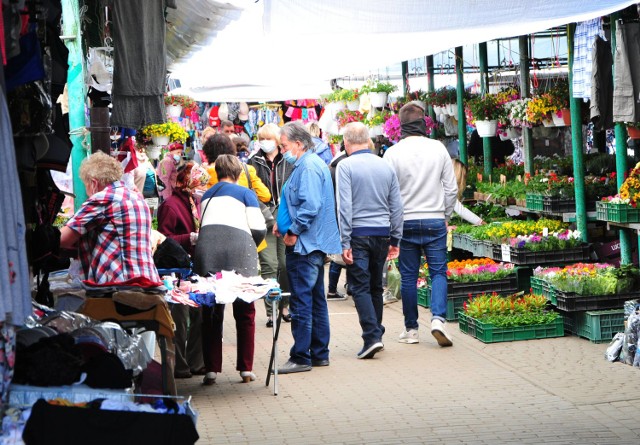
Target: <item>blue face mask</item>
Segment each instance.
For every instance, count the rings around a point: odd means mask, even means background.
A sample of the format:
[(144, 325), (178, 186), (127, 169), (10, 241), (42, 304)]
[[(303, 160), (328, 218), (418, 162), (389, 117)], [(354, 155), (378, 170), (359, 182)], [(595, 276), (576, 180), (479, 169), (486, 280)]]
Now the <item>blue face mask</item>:
[(180, 162), (181, 158), (181, 156), (179, 155), (173, 155), (174, 162), (176, 163), (176, 164)]
[(297, 161), (297, 157), (290, 151), (288, 151), (283, 154), (283, 157), (288, 163), (293, 164)]

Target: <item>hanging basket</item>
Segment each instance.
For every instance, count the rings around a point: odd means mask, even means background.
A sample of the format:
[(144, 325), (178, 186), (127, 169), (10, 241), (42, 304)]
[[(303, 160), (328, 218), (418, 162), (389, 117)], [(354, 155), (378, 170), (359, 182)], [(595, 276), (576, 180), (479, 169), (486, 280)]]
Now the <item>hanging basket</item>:
[(640, 128), (638, 128), (634, 126), (630, 126), (626, 128), (628, 129), (627, 130), (629, 138), (634, 139), (640, 139)]
[(491, 137), (496, 135), (497, 127), (497, 120), (478, 120), (475, 124), (479, 137)]
[(458, 114), (458, 108), (457, 103), (450, 103), (446, 105), (447, 114), (450, 116), (456, 117)]
[(512, 140), (519, 138), (521, 134), (518, 128), (510, 127), (505, 130), (498, 133), (499, 136), (501, 141)]
[(164, 146), (169, 144), (169, 136), (163, 135), (153, 135), (151, 138), (154, 145), (157, 146)]
[(369, 93), (371, 104), (371, 106), (378, 108), (384, 107), (387, 103), (388, 93), (382, 92), (372, 92), (370, 93)]
[(182, 106), (180, 105), (168, 105), (166, 108), (167, 114), (168, 116), (176, 118), (180, 116), (182, 112)]
[(155, 160), (159, 159), (161, 152), (161, 146), (148, 146), (146, 149), (146, 153), (149, 159), (154, 160)]
[(377, 125), (379, 126), (376, 126), (369, 128), (369, 136), (372, 138), (374, 138), (383, 134), (383, 126), (381, 125)]
[(347, 109), (350, 111), (357, 111), (359, 108), (360, 102), (359, 98), (358, 100), (348, 101), (347, 104)]
[(542, 123), (544, 127), (555, 127), (556, 125), (554, 123), (553, 119), (542, 119)]

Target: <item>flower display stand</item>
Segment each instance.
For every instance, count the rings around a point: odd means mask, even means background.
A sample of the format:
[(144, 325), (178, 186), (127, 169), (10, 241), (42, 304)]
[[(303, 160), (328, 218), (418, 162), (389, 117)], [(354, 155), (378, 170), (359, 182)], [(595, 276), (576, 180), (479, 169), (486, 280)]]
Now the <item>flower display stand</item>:
[(524, 248), (513, 247), (504, 243), (501, 247), (501, 261), (509, 262), (520, 265), (534, 265), (545, 264), (564, 263), (581, 261), (585, 261), (589, 260), (589, 245), (586, 244), (573, 248), (555, 251), (531, 251)]
[(556, 289), (555, 292), (557, 301), (556, 305), (558, 309), (569, 312), (615, 309), (621, 309), (626, 301), (640, 298), (640, 292), (621, 293), (605, 295), (596, 295), (586, 296), (573, 292), (567, 292)]
[(483, 137), (491, 137), (496, 135), (497, 127), (497, 120), (478, 120), (475, 122), (477, 133), (478, 131), (478, 136)]
[(462, 332), (475, 338), (485, 343), (491, 343), (549, 338), (560, 337), (564, 336), (564, 325), (563, 318), (559, 317), (553, 322), (546, 324), (506, 327), (498, 327), (467, 316), (463, 313), (459, 313), (459, 327)]

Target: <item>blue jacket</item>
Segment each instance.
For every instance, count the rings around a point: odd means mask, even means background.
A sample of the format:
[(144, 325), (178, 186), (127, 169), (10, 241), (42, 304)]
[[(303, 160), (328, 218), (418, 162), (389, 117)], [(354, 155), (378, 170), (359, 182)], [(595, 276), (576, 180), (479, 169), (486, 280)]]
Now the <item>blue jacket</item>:
[(341, 244), (335, 212), (334, 194), (331, 176), (327, 165), (314, 153), (307, 151), (297, 161), (283, 191), (292, 223), (288, 230), (299, 237), (294, 247), (294, 252), (303, 255), (307, 255), (314, 251), (321, 251), (327, 254), (341, 253)]
[(315, 145), (314, 150), (317, 155), (328, 165), (333, 158), (333, 154), (329, 145), (321, 139), (317, 137), (312, 137), (312, 140)]

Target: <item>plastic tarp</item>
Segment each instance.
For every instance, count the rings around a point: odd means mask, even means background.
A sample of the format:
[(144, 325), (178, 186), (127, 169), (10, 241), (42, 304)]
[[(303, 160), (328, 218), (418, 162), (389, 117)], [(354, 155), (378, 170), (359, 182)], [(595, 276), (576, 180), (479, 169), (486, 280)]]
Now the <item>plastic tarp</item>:
[[(539, 32), (551, 28), (610, 14), (637, 2), (632, 0), (507, 0), (498, 3), (493, 0), (349, 0), (319, 0), (312, 2), (304, 0), (264, 0), (255, 7), (264, 7), (261, 23), (253, 8), (246, 8), (237, 24), (241, 27), (245, 53), (235, 57), (226, 57), (229, 42), (222, 31), (210, 46), (192, 58), (188, 64), (174, 69), (185, 90), (202, 100), (268, 100), (317, 97), (316, 90), (322, 86), (322, 92), (329, 92), (328, 79), (357, 74), (464, 45)], [(232, 41), (240, 45), (239, 36)], [(250, 91), (250, 99), (242, 91)], [(300, 94), (301, 89), (309, 94)]]

